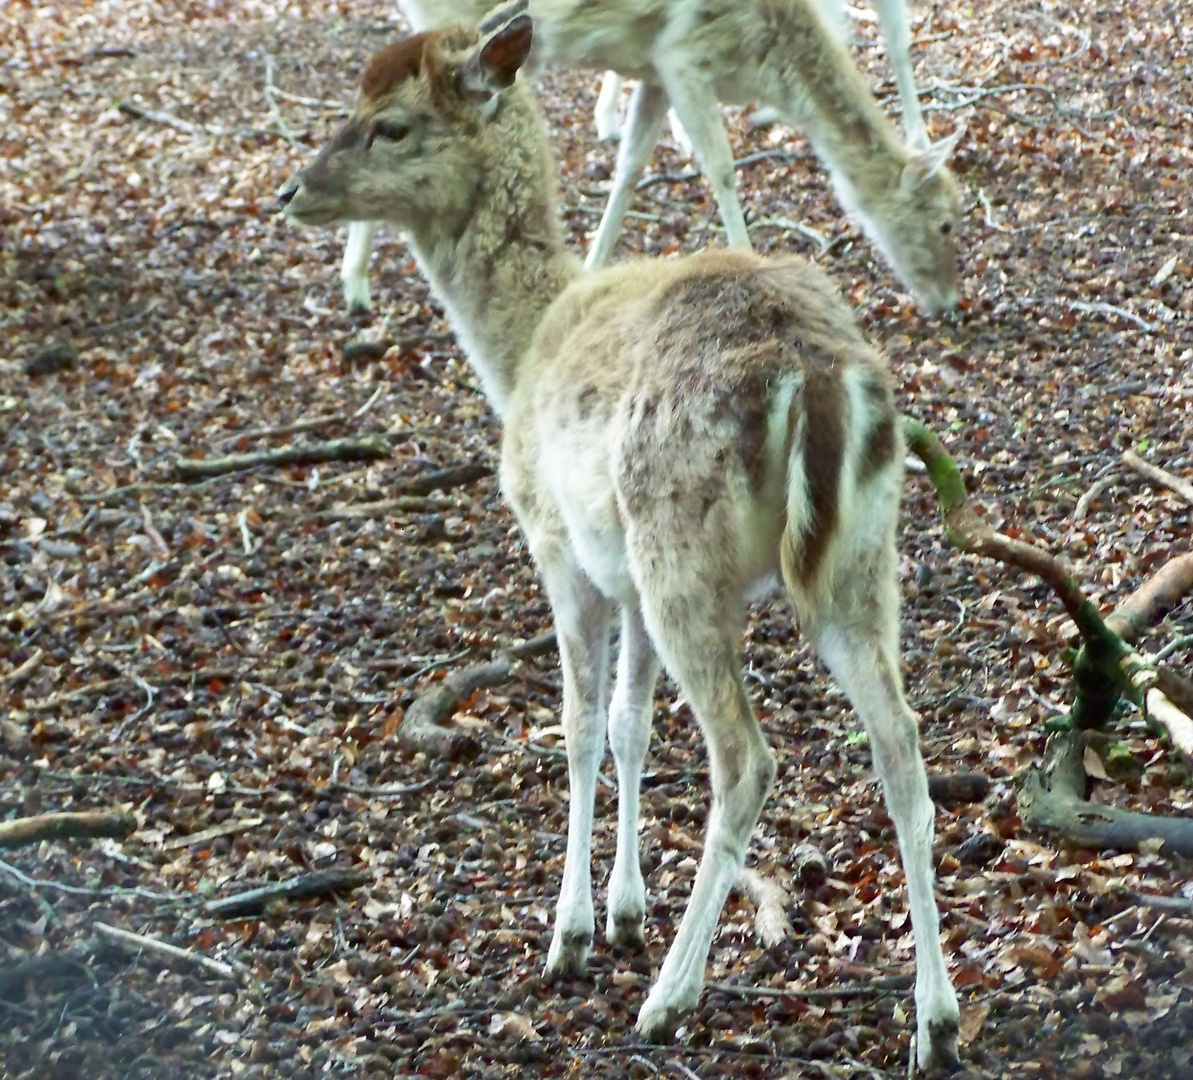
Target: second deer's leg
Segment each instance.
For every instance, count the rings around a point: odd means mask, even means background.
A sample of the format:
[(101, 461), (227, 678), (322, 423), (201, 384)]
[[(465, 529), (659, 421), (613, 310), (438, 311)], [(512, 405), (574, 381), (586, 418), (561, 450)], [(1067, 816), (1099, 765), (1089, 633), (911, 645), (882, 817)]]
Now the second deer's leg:
[(642, 943), (645, 911), (645, 888), (640, 867), (638, 835), (640, 779), (650, 736), (652, 700), (659, 667), (654, 649), (638, 611), (625, 608), (623, 612), (617, 675), (609, 713), (609, 740), (617, 768), (619, 799), (616, 857), (609, 881), (606, 933), (611, 944), (632, 945)]
[(377, 229), (376, 222), (351, 222), (348, 227), (348, 235), (341, 267), (341, 280), (344, 297), (349, 309), (356, 311), (367, 311), (370, 307), (370, 292), (368, 274), (369, 262)]
[(751, 243), (737, 192), (735, 166), (731, 147), (713, 87), (701, 70), (683, 50), (659, 48), (658, 70), (672, 107), (683, 127), (701, 169), (711, 185), (725, 229), (728, 246), (750, 249)]
[(535, 553), (554, 615), (563, 676), (562, 722), (568, 761), (569, 787), (569, 820), (564, 872), (547, 963), (547, 974), (577, 973), (583, 970), (593, 941), (595, 923), (591, 889), (591, 840), (596, 782), (605, 746), (607, 669), (611, 602), (598, 591), (576, 563), (570, 550), (561, 544)]
[(687, 595), (656, 596), (645, 617), (661, 656), (698, 718), (709, 749), (712, 800), (702, 856), (687, 908), (658, 978), (639, 1015), (637, 1029), (647, 1040), (671, 1035), (681, 1018), (697, 1004), (713, 935), (724, 903), (744, 864), (749, 839), (775, 775), (774, 759), (748, 702), (741, 676), (739, 635), (742, 620), (725, 612), (717, 601), (717, 590), (699, 580)]
[(621, 97), (624, 81), (616, 72), (607, 71), (604, 75), (594, 112), (598, 141), (616, 141), (621, 135)]
[(606, 266), (615, 248), (638, 181), (658, 140), (662, 123), (667, 111), (667, 98), (660, 85), (643, 79), (633, 93), (619, 148), (613, 183), (607, 205), (585, 261), (586, 268), (594, 269)]
[(897, 598), (892, 564), (877, 575), (862, 572), (838, 575), (838, 581), (851, 580), (855, 588), (842, 587), (845, 597), (808, 629), (813, 644), (851, 700), (869, 736), (875, 769), (880, 779), (889, 812), (895, 824), (905, 876), (916, 951), (917, 1054), (921, 1068), (956, 1061), (959, 1009), (941, 946), (935, 897), (932, 852), (934, 812), (920, 749), (915, 715), (907, 704), (900, 685), (897, 656)]
[(907, 7), (907, 0), (874, 0), (881, 25), (883, 38), (888, 61), (893, 71), (903, 111), (903, 128), (908, 143), (914, 147), (923, 148), (928, 146), (928, 137), (915, 83), (913, 66), (910, 56), (910, 31)]

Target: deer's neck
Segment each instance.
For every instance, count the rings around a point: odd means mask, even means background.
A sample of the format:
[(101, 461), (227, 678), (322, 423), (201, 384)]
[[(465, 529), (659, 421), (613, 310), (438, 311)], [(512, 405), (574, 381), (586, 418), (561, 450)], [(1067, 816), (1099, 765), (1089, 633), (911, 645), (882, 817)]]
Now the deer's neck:
[(446, 307), (449, 319), (495, 410), (502, 416), (523, 358), (546, 309), (581, 272), (580, 264), (565, 245), (556, 199), (557, 177), (538, 110), (518, 87), (502, 97), (492, 123), (485, 128), (474, 196), (469, 211), (455, 222), (429, 222), (409, 230), (413, 248), (433, 288)]

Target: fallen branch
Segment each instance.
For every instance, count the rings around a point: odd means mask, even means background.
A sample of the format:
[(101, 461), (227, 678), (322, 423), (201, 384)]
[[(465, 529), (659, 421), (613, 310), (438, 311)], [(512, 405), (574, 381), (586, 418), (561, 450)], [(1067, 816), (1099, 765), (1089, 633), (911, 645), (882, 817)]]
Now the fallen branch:
[(206, 843), (215, 839), (256, 828), (265, 822), (264, 817), (254, 817), (226, 822), (192, 834), (173, 838), (161, 844), (162, 851), (171, 851)]
[(295, 901), (328, 894), (336, 891), (356, 888), (368, 880), (368, 875), (356, 870), (332, 868), (308, 873), (280, 882), (245, 891), (232, 896), (207, 902), (204, 909), (211, 916), (222, 918), (238, 918), (262, 914), (270, 904), (282, 901)]
[(219, 439), (221, 445), (240, 441), (279, 437), (319, 430), (345, 422), (345, 417), (341, 414), (328, 415), (313, 417), (283, 425), (237, 432), (229, 432)]
[(232, 966), (188, 949), (182, 948), (145, 935), (138, 934), (102, 923), (93, 924), (95, 932), (105, 938), (123, 945), (191, 963), (227, 978), (236, 978), (240, 973)]
[(429, 756), (451, 758), (477, 749), (476, 739), (462, 729), (449, 727), (447, 723), (459, 707), (475, 690), (500, 685), (513, 677), (517, 661), (548, 651), (555, 646), (555, 634), (550, 633), (501, 651), (489, 662), (470, 665), (448, 674), (444, 679), (427, 690), (410, 706), (397, 733), (399, 744), (413, 752), (426, 752)]
[(914, 982), (914, 976), (898, 974), (855, 983), (846, 983), (833, 987), (823, 988), (773, 987), (757, 987), (710, 981), (703, 984), (706, 989), (743, 997), (774, 998), (788, 997), (812, 1000), (864, 996), (902, 991), (910, 988)]
[(275, 138), (284, 137), (279, 132), (263, 128), (250, 127), (232, 128), (223, 128), (212, 125), (195, 123), (162, 111), (146, 109), (127, 102), (118, 102), (117, 107), (118, 111), (132, 118), (159, 124), (187, 134), (198, 134), (217, 137), (252, 136), (258, 137), (263, 136)]
[(6, 675), (0, 677), (0, 686), (7, 687), (14, 687), (34, 673), (42, 664), (45, 654), (43, 649), (37, 648), (27, 659)]
[(62, 839), (74, 837), (109, 837), (124, 840), (136, 830), (136, 819), (133, 814), (121, 811), (92, 811), (50, 813), (0, 822), (0, 849), (17, 847), (39, 842), (46, 839)]
[(474, 462), (437, 470), (430, 470), (409, 478), (401, 478), (389, 485), (392, 490), (403, 495), (425, 496), (435, 491), (443, 491), (470, 484), (491, 475), (493, 470), (490, 466), (479, 462)]
[(201, 459), (176, 459), (173, 472), (181, 479), (192, 480), (212, 477), (249, 469), (262, 465), (273, 467), (295, 464), (309, 464), (332, 461), (353, 461), (382, 459), (390, 456), (390, 445), (382, 438), (374, 436), (360, 439), (340, 439), (327, 442), (284, 447), (256, 452)]
[(1180, 478), (1145, 460), (1133, 452), (1129, 450), (1122, 453), (1122, 461), (1132, 469), (1149, 480), (1178, 494), (1187, 503), (1193, 506), (1193, 482)]
[(934, 434), (922, 425), (905, 418), (904, 428), (910, 449), (924, 461), (938, 495), (949, 541), (963, 550), (990, 557), (1037, 574), (1053, 588), (1074, 621), (1084, 642), (1073, 664), (1074, 702), (1065, 719), (1067, 729), (1050, 737), (1043, 764), (1020, 779), (1018, 798), (1020, 817), (1029, 827), (1059, 832), (1075, 842), (1099, 847), (1136, 848), (1141, 840), (1159, 839), (1179, 854), (1193, 854), (1193, 819), (1172, 819), (1122, 811), (1085, 801), (1082, 729), (1100, 726), (1110, 718), (1120, 698), (1125, 696), (1147, 713), (1153, 705), (1158, 712), (1151, 718), (1167, 731), (1175, 745), (1187, 755), (1193, 744), (1193, 721), (1175, 705), (1160, 682), (1173, 686), (1180, 702), (1185, 680), (1134, 652), (1130, 645), (1162, 608), (1173, 605), (1193, 584), (1193, 555), (1174, 559), (1104, 620), (1085, 595), (1065, 561), (1031, 545), (996, 533), (970, 509), (961, 474)]
[(413, 495), (362, 503), (338, 503), (327, 509), (313, 512), (309, 518), (322, 522), (333, 522), (388, 515), (404, 512), (424, 512), (448, 509), (455, 505), (449, 500), (428, 496)]
[(1129, 644), (1133, 644), (1160, 615), (1178, 604), (1193, 587), (1193, 553), (1187, 553), (1170, 560), (1124, 601), (1106, 619), (1107, 626)]
[(736, 888), (745, 894), (755, 906), (755, 934), (765, 947), (774, 948), (791, 938), (794, 931), (785, 911), (790, 898), (788, 893), (776, 882), (763, 876), (753, 869), (743, 868), (736, 883)]
[(1163, 817), (1123, 810), (1087, 801), (1085, 797), (1086, 777), (1083, 764), (1085, 741), (1080, 731), (1064, 730), (1050, 735), (1045, 751), (1043, 765), (1027, 773), (1021, 782), (1017, 800), (1020, 817), (1031, 828), (1057, 833), (1077, 844), (1098, 849), (1137, 850), (1141, 842), (1158, 839), (1173, 853), (1193, 857), (1193, 819)]
[(1156, 723), (1164, 730), (1175, 747), (1193, 761), (1193, 719), (1179, 708), (1159, 689), (1153, 688), (1147, 692), (1146, 701), (1148, 719)]

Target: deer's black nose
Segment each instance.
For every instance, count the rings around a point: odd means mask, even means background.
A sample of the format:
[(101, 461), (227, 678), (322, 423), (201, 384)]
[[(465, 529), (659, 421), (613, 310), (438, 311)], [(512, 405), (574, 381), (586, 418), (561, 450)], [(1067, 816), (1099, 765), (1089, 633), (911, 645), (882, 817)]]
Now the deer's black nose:
[(283, 206), (287, 205), (293, 198), (299, 188), (298, 180), (292, 179), (279, 189), (277, 197), (280, 202)]

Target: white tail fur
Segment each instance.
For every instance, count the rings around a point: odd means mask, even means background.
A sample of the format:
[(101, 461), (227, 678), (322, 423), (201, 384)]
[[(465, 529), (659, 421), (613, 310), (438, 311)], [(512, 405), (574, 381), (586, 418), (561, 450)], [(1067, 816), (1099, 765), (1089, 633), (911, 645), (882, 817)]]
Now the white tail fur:
[[(658, 139), (661, 121), (669, 102), (713, 190), (731, 246), (750, 248), (750, 238), (737, 193), (732, 151), (716, 102), (760, 103), (805, 131), (827, 167), (842, 202), (858, 219), (896, 272), (930, 311), (953, 306), (958, 300), (957, 254), (952, 234), (960, 213), (958, 193), (945, 164), (956, 140), (929, 147), (913, 81), (905, 0), (876, 0), (903, 103), (909, 142), (902, 144), (880, 111), (844, 47), (843, 8), (839, 0), (637, 0), (632, 20), (620, 0), (531, 0), (538, 30), (536, 60), (548, 64), (607, 66), (642, 79), (631, 101), (609, 201), (590, 248), (586, 265), (594, 269), (610, 262), (638, 182)], [(416, 29), (477, 23), (489, 0), (399, 0), (404, 14)], [(345, 294), (350, 306), (368, 307), (367, 262), (373, 239), (371, 224), (353, 224), (341, 271)]]
[[(617, 850), (609, 884), (606, 935), (612, 943), (641, 944), (646, 900), (638, 853), (639, 784), (650, 733), (650, 707), (660, 663), (673, 675), (698, 719), (709, 746), (712, 799), (704, 850), (687, 910), (637, 1024), (646, 1038), (666, 1037), (697, 1001), (716, 923), (775, 774), (773, 757), (749, 704), (739, 665), (746, 595), (780, 575), (796, 605), (803, 629), (847, 692), (865, 725), (900, 844), (916, 943), (918, 1055), (921, 1066), (954, 1059), (959, 1015), (939, 938), (931, 853), (933, 818), (914, 716), (903, 697), (899, 672), (895, 528), (903, 451), (888, 371), (825, 276), (802, 260), (725, 250), (670, 260), (640, 260), (587, 276), (566, 249), (555, 201), (557, 179), (534, 97), (512, 81), (529, 51), (532, 24), (520, 0), (490, 15), (480, 35), (460, 29), (421, 35), (385, 49), (371, 61), (354, 117), (281, 192), (289, 217), (307, 224), (382, 219), (405, 231), (504, 424), (501, 479), (546, 586), (559, 639), (570, 794), (565, 866), (547, 965), (550, 974), (583, 969), (595, 935), (590, 850), (596, 781), (607, 735), (619, 780)], [(621, 644), (612, 696), (607, 685), (608, 634), (620, 609)]]

